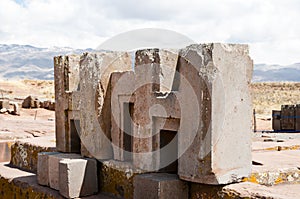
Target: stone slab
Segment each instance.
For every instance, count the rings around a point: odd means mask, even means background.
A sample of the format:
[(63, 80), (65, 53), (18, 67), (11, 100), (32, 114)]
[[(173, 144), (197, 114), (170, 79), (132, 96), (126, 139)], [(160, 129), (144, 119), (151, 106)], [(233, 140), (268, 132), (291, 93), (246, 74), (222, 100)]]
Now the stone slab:
[(243, 179), (245, 181), (263, 185), (268, 185), (268, 186), (280, 184), (285, 183), (300, 183), (300, 172), (299, 168), (300, 162), (300, 150), (285, 150), (283, 151), (256, 151), (252, 153), (253, 159), (252, 172), (250, 176)]
[(261, 198), (280, 199), (296, 199), (300, 197), (300, 193), (299, 192), (300, 188), (300, 184), (285, 184), (273, 186), (265, 186), (247, 182), (243, 183), (240, 183), (228, 185), (223, 188), (222, 193), (221, 195), (220, 193), (220, 198), (239, 198), (243, 199), (254, 198)]
[(138, 175), (134, 177), (134, 199), (146, 198), (161, 199), (187, 199), (189, 191), (187, 182), (180, 180), (176, 174), (158, 173), (152, 173), (150, 174), (146, 174)]
[(68, 153), (59, 153), (57, 154), (49, 155), (48, 164), (49, 182), (50, 187), (56, 190), (59, 190), (59, 174), (60, 176), (59, 169), (59, 162), (64, 159), (71, 159), (80, 158), (82, 157), (78, 154)]
[(24, 170), (29, 171), (36, 173), (37, 171), (38, 157), (38, 153), (41, 152), (52, 152), (56, 150), (55, 145), (55, 137), (53, 136), (42, 136), (44, 137), (40, 137), (24, 139), (16, 141), (11, 147), (11, 159), (10, 163), (15, 166)]
[(59, 166), (59, 190), (60, 194), (67, 198), (73, 198), (86, 196), (96, 194), (98, 191), (97, 165), (97, 161), (94, 159), (66, 159), (60, 161)]
[(38, 153), (38, 157), (37, 172), (37, 180), (40, 185), (49, 186), (49, 169), (48, 165), (49, 161), (49, 155), (59, 154), (57, 153), (59, 152), (40, 152), (42, 153)]
[[(60, 195), (58, 191), (45, 186), (42, 186), (37, 183), (37, 178), (35, 174), (28, 172), (23, 171), (15, 168), (9, 167), (8, 163), (0, 163), (0, 198), (3, 199), (19, 198), (22, 199), (34, 198), (53, 199), (64, 199), (64, 197)], [(115, 198), (103, 193), (99, 193), (96, 195), (84, 197), (81, 198), (88, 199), (113, 199)]]

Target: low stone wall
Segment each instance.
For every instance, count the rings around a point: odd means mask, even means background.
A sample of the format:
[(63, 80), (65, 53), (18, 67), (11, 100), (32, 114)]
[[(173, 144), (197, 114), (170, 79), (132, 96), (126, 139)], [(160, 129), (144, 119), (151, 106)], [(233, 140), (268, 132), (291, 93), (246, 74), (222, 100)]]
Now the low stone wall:
[(23, 170), (28, 171), (35, 173), (37, 173), (37, 167), (38, 153), (41, 152), (52, 152), (56, 150), (55, 145), (55, 141), (53, 137), (52, 136), (50, 137), (43, 137), (31, 139), (26, 139), (15, 142), (16, 143), (11, 146), (11, 159), (10, 164)]
[(134, 176), (138, 174), (141, 174), (143, 172), (140, 170), (134, 170), (130, 165), (125, 163), (126, 162), (120, 162), (112, 160), (108, 160), (110, 161), (104, 161), (101, 165), (99, 171), (99, 176), (100, 187), (102, 192), (108, 193), (113, 196), (122, 198), (129, 199), (133, 198), (133, 190), (134, 192), (133, 180)]

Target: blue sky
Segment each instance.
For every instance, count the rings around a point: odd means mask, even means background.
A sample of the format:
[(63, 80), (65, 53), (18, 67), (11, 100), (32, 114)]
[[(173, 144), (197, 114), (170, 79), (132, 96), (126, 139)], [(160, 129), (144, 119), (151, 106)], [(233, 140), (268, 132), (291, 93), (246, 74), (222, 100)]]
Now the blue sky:
[(249, 0), (245, 1), (237, 0), (163, 0), (142, 1), (137, 0), (37, 0), (0, 0), (0, 43), (7, 43), (28, 44), (42, 47), (61, 46), (67, 46), (77, 48), (95, 48), (114, 35), (135, 29), (146, 28), (163, 28), (178, 32), (198, 43), (211, 42), (242, 43), (249, 44), (251, 56), (255, 63), (282, 64), (287, 65), (300, 61), (300, 0)]

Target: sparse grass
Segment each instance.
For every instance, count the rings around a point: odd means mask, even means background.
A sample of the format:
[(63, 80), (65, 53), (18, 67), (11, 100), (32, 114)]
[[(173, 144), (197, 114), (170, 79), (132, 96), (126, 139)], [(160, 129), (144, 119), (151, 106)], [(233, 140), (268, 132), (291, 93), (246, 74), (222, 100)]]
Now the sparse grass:
[(281, 83), (252, 83), (251, 88), (252, 92), (253, 104), (253, 108), (257, 109), (256, 110), (256, 113), (266, 115), (271, 115), (272, 110), (279, 110), (281, 109), (281, 105), (288, 104), (300, 104), (300, 83), (283, 82)]
[(3, 95), (3, 97), (12, 99), (15, 98), (24, 98), (30, 95), (36, 96), (40, 98), (47, 99), (54, 99), (54, 81), (36, 80), (22, 80), (20, 81), (0, 81), (0, 95)]

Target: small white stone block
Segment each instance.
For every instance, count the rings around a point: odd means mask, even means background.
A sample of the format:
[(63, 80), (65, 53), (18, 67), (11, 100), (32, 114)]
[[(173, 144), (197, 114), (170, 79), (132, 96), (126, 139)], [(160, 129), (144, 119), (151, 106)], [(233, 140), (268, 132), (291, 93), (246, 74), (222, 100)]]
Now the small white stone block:
[(56, 190), (59, 190), (59, 162), (64, 159), (78, 159), (82, 157), (78, 154), (66, 153), (57, 153), (59, 154), (49, 155), (48, 164), (49, 182), (50, 187)]
[(91, 159), (87, 158), (88, 159), (65, 159), (60, 161), (59, 166), (59, 191), (61, 195), (67, 198), (74, 198), (92, 195), (98, 192), (97, 168), (97, 162), (95, 159)]

